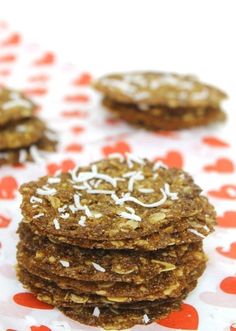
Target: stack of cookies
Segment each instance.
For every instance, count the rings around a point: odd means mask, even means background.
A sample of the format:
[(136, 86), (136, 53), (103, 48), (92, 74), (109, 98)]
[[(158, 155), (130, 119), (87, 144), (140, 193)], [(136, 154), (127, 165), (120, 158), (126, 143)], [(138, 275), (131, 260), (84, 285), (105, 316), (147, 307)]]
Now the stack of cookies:
[(23, 96), (20, 92), (4, 88), (0, 88), (0, 165), (5, 164), (13, 164), (22, 163), (26, 161), (37, 161), (40, 156), (37, 150), (54, 151), (56, 143), (54, 134), (46, 128), (45, 122), (34, 116), (36, 105), (30, 100)]
[(205, 125), (225, 119), (225, 115), (220, 106), (221, 101), (227, 97), (225, 93), (217, 88), (201, 82), (194, 77), (189, 75), (181, 75), (172, 73), (150, 72), (132, 72), (123, 74), (113, 74), (105, 76), (95, 82), (94, 87), (104, 95), (102, 103), (106, 108), (117, 116), (131, 123), (155, 130), (155, 129), (174, 130)]
[(206, 198), (201, 195), (201, 190), (187, 173), (179, 169), (168, 169), (160, 165), (127, 153), (126, 158), (119, 154), (110, 155), (109, 159), (99, 161), (88, 166), (75, 169), (69, 173), (50, 177), (45, 176), (36, 181), (22, 185), (20, 191), (23, 197), (21, 206), (23, 218), (18, 230), (20, 238), (17, 255), (17, 274), (24, 287), (33, 292), (40, 300), (54, 305), (66, 315), (79, 322), (108, 329), (125, 329), (137, 324), (147, 324), (166, 316), (169, 312), (179, 309), (182, 301), (195, 286), (206, 265), (206, 257), (202, 248), (202, 239), (212, 231), (215, 220), (215, 211)]

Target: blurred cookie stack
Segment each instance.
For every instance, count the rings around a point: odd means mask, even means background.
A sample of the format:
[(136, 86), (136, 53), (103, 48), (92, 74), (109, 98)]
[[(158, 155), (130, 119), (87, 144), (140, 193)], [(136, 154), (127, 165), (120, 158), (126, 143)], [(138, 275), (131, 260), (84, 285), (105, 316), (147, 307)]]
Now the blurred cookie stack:
[(102, 103), (106, 108), (114, 114), (130, 123), (148, 128), (154, 130), (158, 129), (169, 130), (175, 130), (205, 125), (225, 120), (225, 115), (221, 108), (221, 103), (227, 96), (223, 91), (213, 86), (201, 82), (195, 77), (188, 75), (181, 75), (173, 73), (149, 72), (132, 72), (121, 74), (113, 74), (105, 76), (93, 83), (94, 87), (104, 95)]
[(32, 101), (25, 97), (18, 91), (5, 88), (0, 88), (0, 165), (7, 164), (12, 164), (23, 163), (26, 161), (37, 161), (40, 157), (38, 150), (49, 151), (54, 151), (56, 146), (55, 135), (49, 130), (47, 128), (44, 122), (35, 116), (36, 105)]
[(23, 218), (18, 230), (20, 238), (17, 256), (18, 263), (17, 270), (18, 277), (25, 287), (34, 293), (40, 300), (55, 305), (66, 315), (79, 322), (108, 329), (125, 329), (137, 324), (147, 324), (166, 316), (169, 312), (179, 309), (182, 301), (195, 286), (206, 266), (206, 257), (202, 248), (202, 239), (212, 231), (215, 220), (215, 211), (206, 198), (201, 195), (201, 190), (186, 172), (176, 169), (168, 169), (130, 154), (125, 157), (117, 154), (86, 167), (74, 169), (71, 173), (49, 177), (45, 176), (36, 181), (22, 185), (20, 189), (23, 198), (21, 207)]

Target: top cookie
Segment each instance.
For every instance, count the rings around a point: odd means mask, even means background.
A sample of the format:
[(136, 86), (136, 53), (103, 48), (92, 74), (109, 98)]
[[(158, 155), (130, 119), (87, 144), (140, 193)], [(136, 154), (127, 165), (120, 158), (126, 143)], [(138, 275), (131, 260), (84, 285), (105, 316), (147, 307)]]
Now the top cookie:
[(36, 107), (34, 103), (30, 100), (25, 97), (19, 92), (18, 91), (5, 88), (0, 88), (0, 127), (3, 126), (9, 122), (13, 121), (17, 121), (26, 118), (31, 117)]
[(105, 94), (105, 96), (117, 102), (130, 103), (149, 105), (163, 105), (174, 108), (182, 106), (187, 107), (202, 107), (209, 106), (218, 107), (220, 102), (228, 96), (223, 91), (213, 86), (201, 82), (195, 77), (188, 75), (181, 75), (174, 73), (150, 72), (131, 72), (129, 73), (113, 74), (102, 77), (94, 83), (94, 87), (99, 91)]
[(38, 181), (25, 184), (21, 186), (20, 191), (23, 196), (21, 208), (24, 219), (30, 226), (38, 228), (38, 233), (42, 233), (47, 236), (76, 238), (96, 240), (116, 240), (128, 238), (139, 238), (161, 230), (162, 226), (170, 226), (173, 232), (178, 224), (184, 227), (191, 227), (187, 219), (197, 221), (199, 215), (204, 208), (204, 217), (199, 226), (205, 226), (209, 211), (212, 215), (212, 206), (205, 203), (205, 198), (199, 196), (201, 189), (193, 181), (191, 177), (180, 169), (166, 169), (146, 160), (127, 154), (127, 159), (120, 156), (100, 161), (83, 168), (75, 169), (71, 173), (59, 175), (55, 177), (42, 177)]

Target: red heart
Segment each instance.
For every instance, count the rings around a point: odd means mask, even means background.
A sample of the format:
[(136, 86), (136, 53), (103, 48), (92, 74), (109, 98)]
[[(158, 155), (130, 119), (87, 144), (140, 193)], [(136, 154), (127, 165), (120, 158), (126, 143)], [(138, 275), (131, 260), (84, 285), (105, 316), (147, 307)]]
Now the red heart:
[(225, 278), (221, 281), (220, 286), (221, 290), (225, 292), (225, 293), (232, 294), (236, 294), (236, 277), (229, 277)]
[(183, 303), (180, 310), (175, 312), (170, 313), (167, 317), (156, 322), (160, 325), (174, 329), (191, 330), (196, 330), (198, 329), (199, 319), (197, 310), (192, 306), (188, 304)]
[(42, 83), (48, 81), (49, 78), (50, 77), (44, 74), (37, 74), (39, 75), (30, 76), (28, 79), (28, 81), (32, 83), (39, 82), (41, 83), (42, 81)]
[(230, 185), (224, 185), (218, 190), (212, 190), (208, 192), (209, 195), (215, 198), (223, 199), (227, 199), (234, 200), (236, 199), (236, 185), (232, 185), (228, 184)]
[(232, 228), (236, 227), (236, 212), (234, 211), (227, 211), (222, 215), (224, 216), (218, 216), (217, 219), (217, 224), (222, 227), (232, 227)]
[(85, 131), (85, 128), (81, 126), (76, 126), (71, 129), (74, 134), (79, 134)]
[(122, 120), (115, 118), (108, 118), (104, 120), (106, 121), (105, 122), (110, 125), (115, 125), (122, 122), (120, 121)]
[(236, 323), (233, 323), (230, 327), (230, 331), (236, 331)]
[(157, 157), (153, 160), (156, 161), (161, 161), (166, 165), (169, 167), (173, 167), (182, 168), (183, 166), (183, 158), (180, 152), (173, 150), (169, 151), (168, 151), (166, 155), (163, 157)]
[(16, 331), (18, 330), (12, 329), (6, 329), (6, 331)]
[(227, 251), (222, 247), (216, 247), (216, 251), (220, 254), (228, 258), (236, 259), (236, 242), (233, 242), (230, 246), (229, 250)]
[(159, 131), (155, 132), (156, 135), (166, 137), (172, 137), (170, 138), (178, 137), (178, 133), (174, 131), (166, 131), (162, 130), (164, 131)]
[(13, 300), (19, 305), (31, 308), (42, 309), (50, 310), (54, 308), (53, 306), (38, 300), (34, 294), (26, 292), (21, 292), (23, 293), (18, 293), (14, 295)]
[(202, 141), (205, 145), (206, 144), (211, 147), (229, 147), (229, 144), (226, 142), (216, 137), (210, 136), (206, 136), (204, 137), (203, 137)]
[(234, 165), (232, 161), (226, 158), (219, 158), (214, 164), (210, 165), (208, 165), (204, 166), (204, 170), (209, 172), (212, 171), (218, 172), (221, 173), (232, 173), (234, 170)]
[(2, 55), (0, 58), (0, 63), (10, 63), (15, 61), (16, 59), (16, 55), (12, 54), (5, 54), (7, 55)]
[(0, 179), (0, 199), (13, 199), (15, 198), (15, 194), (18, 187), (17, 181), (16, 181), (14, 177), (10, 176), (7, 176)]
[(90, 74), (88, 73), (85, 73), (81, 74), (78, 78), (73, 81), (73, 85), (79, 86), (84, 85), (89, 85), (91, 82), (92, 78)]
[(42, 325), (40, 326), (31, 326), (31, 331), (53, 331), (51, 329), (46, 326)]
[(33, 64), (37, 66), (46, 65), (52, 65), (55, 61), (55, 56), (52, 52), (48, 52), (44, 54), (40, 57), (40, 58), (36, 60)]
[(28, 88), (23, 91), (25, 95), (30, 96), (42, 96), (46, 95), (48, 91), (47, 88), (43, 88), (39, 87), (41, 88)]
[(73, 143), (69, 145), (65, 148), (65, 151), (70, 152), (81, 152), (83, 150), (83, 146), (81, 144), (75, 143)]
[(53, 176), (58, 170), (61, 170), (64, 174), (75, 167), (75, 163), (74, 161), (69, 159), (64, 159), (60, 164), (52, 163), (48, 164), (47, 167), (48, 174)]
[(11, 219), (0, 214), (0, 228), (4, 228), (8, 227), (9, 223), (10, 225)]
[(77, 102), (81, 102), (85, 103), (89, 101), (89, 96), (85, 94), (76, 94), (74, 95), (69, 95), (65, 96), (64, 101), (67, 102), (71, 102), (75, 103)]
[(16, 33), (13, 33), (5, 39), (1, 44), (1, 46), (10, 46), (19, 44), (21, 42), (21, 38), (20, 34)]
[(3, 69), (1, 70), (0, 71), (0, 76), (4, 76), (5, 77), (10, 75), (11, 73), (12, 72), (8, 69)]
[(62, 116), (67, 117), (77, 117), (84, 118), (88, 116), (87, 112), (79, 110), (74, 110), (70, 111), (63, 111), (61, 114)]
[(110, 155), (111, 154), (115, 153), (119, 153), (123, 155), (128, 152), (131, 152), (131, 146), (127, 143), (124, 141), (119, 141), (112, 145), (105, 146), (102, 148), (102, 152), (106, 157)]

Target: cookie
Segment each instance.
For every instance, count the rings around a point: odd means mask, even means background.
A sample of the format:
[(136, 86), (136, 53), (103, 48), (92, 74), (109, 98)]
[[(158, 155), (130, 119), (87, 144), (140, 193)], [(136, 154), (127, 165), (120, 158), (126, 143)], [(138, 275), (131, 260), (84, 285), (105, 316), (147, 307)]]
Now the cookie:
[[(37, 181), (25, 184), (20, 188), (23, 198), (21, 207), (24, 220), (31, 226), (35, 226), (43, 233), (57, 238), (61, 236), (80, 239), (98, 240), (119, 240), (140, 238), (158, 232), (164, 227), (172, 226), (173, 231), (177, 223), (184, 228), (190, 227), (188, 219), (197, 219), (197, 215), (204, 211), (204, 216), (200, 223), (204, 226), (214, 222), (215, 214), (213, 208), (204, 197), (200, 196), (201, 190), (193, 181), (191, 177), (180, 169), (170, 169), (160, 168), (156, 169), (154, 163), (128, 155), (123, 159), (109, 159), (100, 161), (90, 166), (77, 169), (68, 174), (63, 174), (53, 178), (43, 177)], [(32, 202), (40, 199), (40, 203)]]
[(98, 79), (93, 85), (98, 91), (102, 92), (105, 96), (114, 101), (127, 104), (162, 105), (172, 108), (181, 107), (208, 107), (210, 106), (218, 108), (221, 101), (227, 97), (225, 93), (216, 87), (200, 82), (197, 78), (189, 75), (181, 75), (174, 73), (150, 72), (130, 72), (132, 73), (111, 74)]
[(27, 118), (32, 117), (36, 108), (36, 106), (32, 101), (27, 98), (21, 93), (18, 91), (6, 88), (0, 88), (0, 127), (5, 126), (7, 123), (12, 122), (18, 121)]
[(164, 106), (150, 106), (144, 107), (133, 104), (129, 104), (121, 103), (111, 100), (113, 99), (103, 98), (102, 104), (111, 112), (117, 117), (122, 119), (132, 124), (139, 126), (144, 127), (151, 130), (157, 130), (161, 129), (168, 130), (177, 130), (181, 129), (207, 125), (216, 122), (221, 122), (225, 120), (226, 116), (224, 112), (219, 108), (207, 107), (186, 108), (182, 107), (171, 108)]
[(35, 143), (41, 139), (43, 135), (45, 128), (45, 124), (39, 119), (35, 117), (30, 118), (22, 120), (18, 122), (12, 122), (6, 126), (2, 127), (0, 131), (0, 151), (8, 149), (15, 149), (29, 146)]
[(38, 162), (38, 161), (43, 159), (44, 157), (44, 152), (55, 152), (57, 143), (55, 139), (54, 140), (48, 139), (50, 138), (46, 135), (47, 133), (48, 132), (44, 132), (42, 138), (38, 141), (29, 147), (23, 148), (6, 150), (0, 151), (0, 166), (8, 164), (13, 165), (22, 164), (28, 161), (31, 162)]

